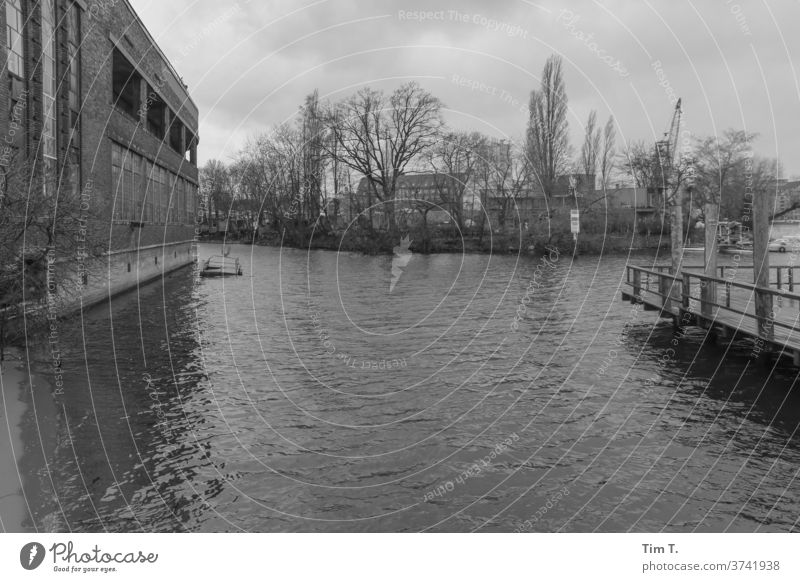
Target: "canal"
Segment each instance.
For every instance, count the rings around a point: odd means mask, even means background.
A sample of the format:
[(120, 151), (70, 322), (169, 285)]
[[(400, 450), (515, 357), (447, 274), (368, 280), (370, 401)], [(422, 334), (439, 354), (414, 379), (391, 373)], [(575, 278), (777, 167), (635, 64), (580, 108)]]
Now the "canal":
[[(64, 386), (58, 386), (49, 355), (39, 347), (13, 353), (3, 375), (3, 402), (14, 452), (3, 452), (19, 469), (19, 479), (4, 478), (4, 528), (13, 531), (662, 531), (797, 531), (800, 512), (800, 400), (795, 367), (759, 364), (747, 343), (705, 345), (699, 329), (677, 334), (670, 324), (619, 299), (627, 262), (653, 263), (652, 255), (606, 257), (449, 255), (390, 257), (232, 245), (244, 268), (243, 278), (201, 279), (189, 268), (58, 324), (56, 338)], [(200, 245), (200, 258), (219, 252), (219, 247)]]

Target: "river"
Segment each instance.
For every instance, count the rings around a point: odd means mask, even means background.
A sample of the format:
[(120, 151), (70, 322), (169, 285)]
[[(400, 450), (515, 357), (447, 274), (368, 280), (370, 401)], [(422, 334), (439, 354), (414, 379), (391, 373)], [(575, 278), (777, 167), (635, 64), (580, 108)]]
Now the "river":
[[(59, 323), (55, 340), (62, 354), (63, 390), (58, 389), (47, 354), (33, 347), (19, 357), (31, 364), (30, 374), (4, 381), (4, 409), (20, 411), (13, 432), (24, 495), (24, 518), (7, 520), (3, 528), (19, 531), (608, 531), (797, 531), (800, 512), (800, 401), (796, 368), (757, 364), (747, 343), (704, 345), (702, 331), (676, 334), (670, 323), (620, 300), (626, 262), (653, 263), (652, 255), (606, 257), (451, 255), (389, 257), (234, 245), (231, 252), (243, 262), (244, 277), (202, 280), (191, 267)], [(199, 245), (200, 258), (220, 251), (218, 247)]]

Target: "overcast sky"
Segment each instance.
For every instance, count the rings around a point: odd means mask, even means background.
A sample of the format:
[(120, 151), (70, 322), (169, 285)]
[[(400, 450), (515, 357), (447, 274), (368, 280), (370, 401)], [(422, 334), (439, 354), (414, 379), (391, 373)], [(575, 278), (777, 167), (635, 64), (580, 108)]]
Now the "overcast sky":
[(563, 56), (573, 142), (578, 150), (588, 111), (596, 109), (602, 122), (611, 114), (617, 120), (618, 142), (659, 137), (668, 129), (675, 96), (683, 98), (683, 128), (698, 136), (711, 135), (732, 127), (760, 134), (753, 146), (756, 154), (780, 158), (788, 176), (800, 175), (800, 84), (793, 60), (800, 57), (800, 2), (790, 1), (586, 0), (566, 3), (521, 0), (477, 1), (241, 0), (237, 2), (203, 0), (131, 0), (142, 20), (185, 81), (200, 110), (200, 163), (212, 158), (230, 161), (247, 137), (293, 117), (306, 95), (317, 88), (323, 97), (338, 100), (365, 85), (389, 90), (413, 78), (444, 101), (446, 119), (453, 127), (474, 129), (497, 137), (522, 138), (530, 90), (538, 85), (542, 65), (552, 52)]

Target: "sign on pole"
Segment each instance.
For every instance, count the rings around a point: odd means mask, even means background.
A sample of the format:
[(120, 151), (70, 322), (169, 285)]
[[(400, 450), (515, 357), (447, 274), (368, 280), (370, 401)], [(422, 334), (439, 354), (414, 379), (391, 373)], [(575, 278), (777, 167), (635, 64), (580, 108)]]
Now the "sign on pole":
[(579, 220), (580, 218), (578, 209), (572, 209), (570, 217), (571, 219), (571, 232), (575, 235), (579, 234), (580, 230), (580, 224)]

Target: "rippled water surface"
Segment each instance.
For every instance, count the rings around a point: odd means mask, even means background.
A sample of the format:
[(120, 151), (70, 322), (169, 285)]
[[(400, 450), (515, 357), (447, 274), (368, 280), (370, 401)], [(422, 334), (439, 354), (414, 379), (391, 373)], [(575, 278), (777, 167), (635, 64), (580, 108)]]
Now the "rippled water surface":
[[(83, 531), (515, 531), (785, 531), (799, 529), (800, 401), (794, 388), (798, 370), (756, 363), (747, 344), (704, 346), (700, 330), (677, 336), (670, 324), (619, 300), (627, 257), (550, 257), (413, 255), (392, 284), (392, 257), (233, 246), (243, 262), (245, 277), (202, 281), (188, 268), (59, 325), (66, 383), (64, 396), (55, 395), (46, 357), (33, 350), (34, 386), (26, 388), (25, 453), (21, 461), (30, 513), (29, 528)], [(218, 252), (218, 247), (200, 245), (200, 258)]]

